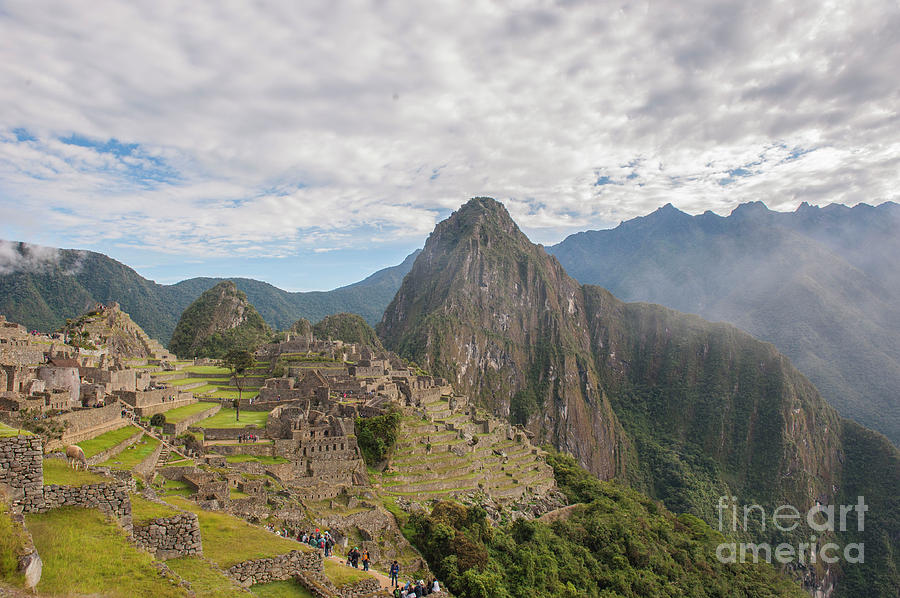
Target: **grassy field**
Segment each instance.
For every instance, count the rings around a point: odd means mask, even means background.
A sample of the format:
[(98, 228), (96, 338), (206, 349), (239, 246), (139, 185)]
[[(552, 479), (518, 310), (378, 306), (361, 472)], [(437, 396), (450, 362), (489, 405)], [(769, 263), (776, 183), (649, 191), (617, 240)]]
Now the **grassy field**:
[(77, 445), (82, 448), (87, 458), (92, 457), (117, 445), (134, 435), (140, 430), (137, 427), (129, 425), (122, 428), (111, 430), (91, 439), (80, 442)]
[(227, 577), (202, 557), (182, 557), (165, 561), (172, 570), (191, 584), (191, 588), (195, 593), (197, 598), (246, 598), (247, 594)]
[(172, 507), (147, 500), (137, 494), (132, 494), (130, 498), (132, 505), (132, 516), (134, 524), (145, 524), (154, 519), (171, 517), (177, 515), (178, 511)]
[(288, 580), (255, 585), (250, 588), (252, 593), (261, 598), (314, 598), (313, 594), (295, 581)]
[(165, 500), (178, 507), (198, 514), (204, 549), (204, 555), (224, 569), (244, 561), (277, 556), (295, 550), (314, 550), (293, 540), (283, 538), (226, 513), (206, 511), (199, 508), (196, 504), (176, 496), (168, 496)]
[(31, 433), (27, 431), (21, 430), (16, 429), (6, 425), (7, 424), (0, 423), (0, 438), (6, 437), (10, 437), (20, 435), (31, 435)]
[(230, 374), (230, 370), (228, 368), (217, 366), (189, 366), (182, 369), (181, 371), (208, 375), (225, 375)]
[(47, 596), (100, 595), (105, 597), (126, 598), (137, 596), (152, 596), (156, 598), (171, 598), (187, 596), (186, 591), (169, 580), (160, 576), (154, 567), (152, 556), (135, 548), (128, 540), (123, 531), (97, 510), (65, 507), (42, 514), (29, 514), (26, 519), (28, 528), (43, 562), (42, 578), (37, 587), (39, 594)]
[(192, 416), (209, 409), (215, 405), (215, 403), (205, 402), (196, 403), (175, 408), (171, 410), (164, 412), (166, 418), (166, 422), (171, 423), (178, 423)]
[(66, 460), (62, 459), (47, 458), (43, 460), (43, 466), (44, 484), (49, 485), (53, 484), (71, 486), (81, 486), (86, 485), (113, 482), (111, 479), (86, 470), (76, 470), (69, 466)]
[(121, 470), (130, 470), (137, 466), (153, 452), (159, 444), (158, 440), (152, 437), (144, 435), (141, 440), (126, 449), (121, 453), (114, 457), (100, 464), (100, 465), (114, 469)]
[(358, 569), (326, 559), (324, 562), (324, 574), (338, 587), (355, 583), (373, 576), (359, 569)]
[(164, 496), (180, 496), (187, 497), (191, 495), (192, 493), (190, 485), (186, 482), (173, 480), (166, 480), (161, 486), (161, 494)]
[(268, 416), (268, 412), (258, 412), (242, 410), (240, 414), (240, 421), (235, 421), (235, 410), (232, 408), (222, 408), (219, 412), (211, 417), (198, 422), (196, 426), (202, 428), (241, 428), (250, 425), (255, 425), (260, 427), (264, 427)]
[(0, 580), (16, 586), (22, 586), (24, 582), (24, 577), (18, 570), (18, 558), (23, 548), (25, 540), (24, 532), (19, 525), (13, 523), (10, 518), (7, 506), (4, 502), (0, 500)]

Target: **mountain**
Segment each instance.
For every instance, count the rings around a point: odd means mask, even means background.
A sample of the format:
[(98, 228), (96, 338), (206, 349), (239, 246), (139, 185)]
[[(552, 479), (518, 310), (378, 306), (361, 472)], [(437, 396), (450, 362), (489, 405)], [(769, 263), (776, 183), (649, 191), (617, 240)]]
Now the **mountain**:
[[(775, 347), (731, 326), (647, 303), (624, 303), (603, 288), (576, 283), (556, 259), (524, 236), (500, 203), (476, 197), (435, 228), (377, 328), (387, 347), (447, 378), (487, 408), (525, 426), (540, 441), (573, 455), (598, 478), (619, 478), (663, 501), (673, 511), (691, 513), (715, 525), (718, 497), (736, 496), (739, 504), (757, 504), (771, 512), (778, 505), (794, 505), (802, 511), (819, 502), (835, 504), (866, 488), (878, 500), (870, 508), (885, 515), (879, 530), (866, 526), (867, 542), (890, 548), (876, 565), (867, 559), (864, 575), (880, 577), (886, 586), (898, 581), (900, 514), (890, 497), (900, 493), (900, 477), (873, 478), (843, 469), (843, 461), (860, 463), (862, 451), (891, 473), (898, 452), (879, 436), (853, 442), (853, 423), (843, 421), (812, 385)], [(802, 576), (815, 587), (825, 587), (839, 569), (819, 563), (802, 569)], [(754, 540), (804, 542), (809, 538), (770, 530), (744, 530)]]
[[(382, 344), (374, 330), (362, 317), (356, 314), (342, 313), (327, 316), (312, 328), (313, 334), (316, 338), (340, 340), (346, 343), (356, 343), (369, 346), (378, 349), (383, 349)], [(301, 333), (302, 329), (296, 332)]]
[(253, 350), (271, 339), (272, 331), (249, 301), (245, 293), (239, 290), (232, 281), (224, 281), (204, 292), (184, 311), (173, 333), (169, 346), (170, 351), (183, 358), (203, 357), (208, 358), (223, 358), (230, 350), (237, 349)]
[(773, 212), (759, 202), (739, 206), (726, 218), (709, 212), (693, 217), (668, 205), (647, 216), (630, 220), (613, 229), (574, 234), (548, 250), (581, 283), (601, 285), (625, 301), (650, 301), (712, 320), (729, 322), (774, 345), (791, 359), (841, 414), (887, 435), (896, 444), (900, 444), (900, 341), (900, 270), (895, 263), (900, 252), (900, 206), (892, 201), (873, 207), (862, 203), (852, 208), (836, 205), (819, 208), (804, 204), (794, 213)]
[[(193, 278), (171, 285), (161, 285), (142, 277), (131, 268), (100, 253), (43, 247), (29, 244), (0, 241), (0, 313), (32, 329), (48, 331), (60, 328), (67, 318), (76, 318), (97, 303), (117, 302), (151, 337), (167, 343), (183, 311), (203, 292), (225, 279), (218, 278)], [(266, 283), (250, 279), (231, 279), (244, 292), (270, 326), (282, 330), (302, 316), (316, 322), (333, 313), (350, 312), (359, 314), (372, 324), (377, 323), (418, 253), (409, 256), (399, 265), (383, 269), (356, 283), (330, 291), (302, 292), (287, 292)]]

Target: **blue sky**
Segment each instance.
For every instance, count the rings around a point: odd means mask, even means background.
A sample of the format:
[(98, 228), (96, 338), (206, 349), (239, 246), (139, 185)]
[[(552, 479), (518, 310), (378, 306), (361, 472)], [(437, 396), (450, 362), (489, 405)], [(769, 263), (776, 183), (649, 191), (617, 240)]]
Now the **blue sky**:
[(794, 210), (802, 201), (819, 204), (895, 201), (900, 183), (900, 103), (894, 70), (900, 59), (900, 11), (895, 1), (684, 2), (439, 2), (422, 11), (405, 2), (191, 2), (91, 2), (37, 1), (0, 3), (0, 239), (99, 251), (127, 263), (147, 277), (166, 283), (197, 275), (257, 277), (289, 290), (329, 289), (398, 262), (423, 243), (434, 224), (473, 195), (496, 196), (534, 241), (550, 244), (579, 229), (610, 227), (669, 203), (689, 213), (728, 212), (741, 202), (761, 200), (777, 210)]

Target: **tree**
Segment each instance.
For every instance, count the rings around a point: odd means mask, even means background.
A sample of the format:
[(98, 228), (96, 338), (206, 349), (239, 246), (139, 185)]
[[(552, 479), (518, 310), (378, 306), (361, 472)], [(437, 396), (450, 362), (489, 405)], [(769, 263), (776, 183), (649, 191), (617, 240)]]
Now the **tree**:
[(254, 361), (252, 354), (246, 350), (232, 350), (227, 353), (223, 361), (224, 365), (230, 369), (236, 386), (238, 387), (239, 397), (235, 402), (236, 416), (236, 421), (239, 421), (240, 400), (242, 393), (242, 389), (245, 382), (242, 377), (247, 370), (253, 367)]

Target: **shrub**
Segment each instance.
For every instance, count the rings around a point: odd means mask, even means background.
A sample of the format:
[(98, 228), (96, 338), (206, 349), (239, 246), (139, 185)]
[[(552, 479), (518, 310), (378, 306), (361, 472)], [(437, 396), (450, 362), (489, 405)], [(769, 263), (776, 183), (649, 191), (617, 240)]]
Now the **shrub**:
[(166, 422), (166, 418), (164, 413), (157, 413), (151, 417), (150, 421), (151, 425), (159, 427), (163, 426)]

